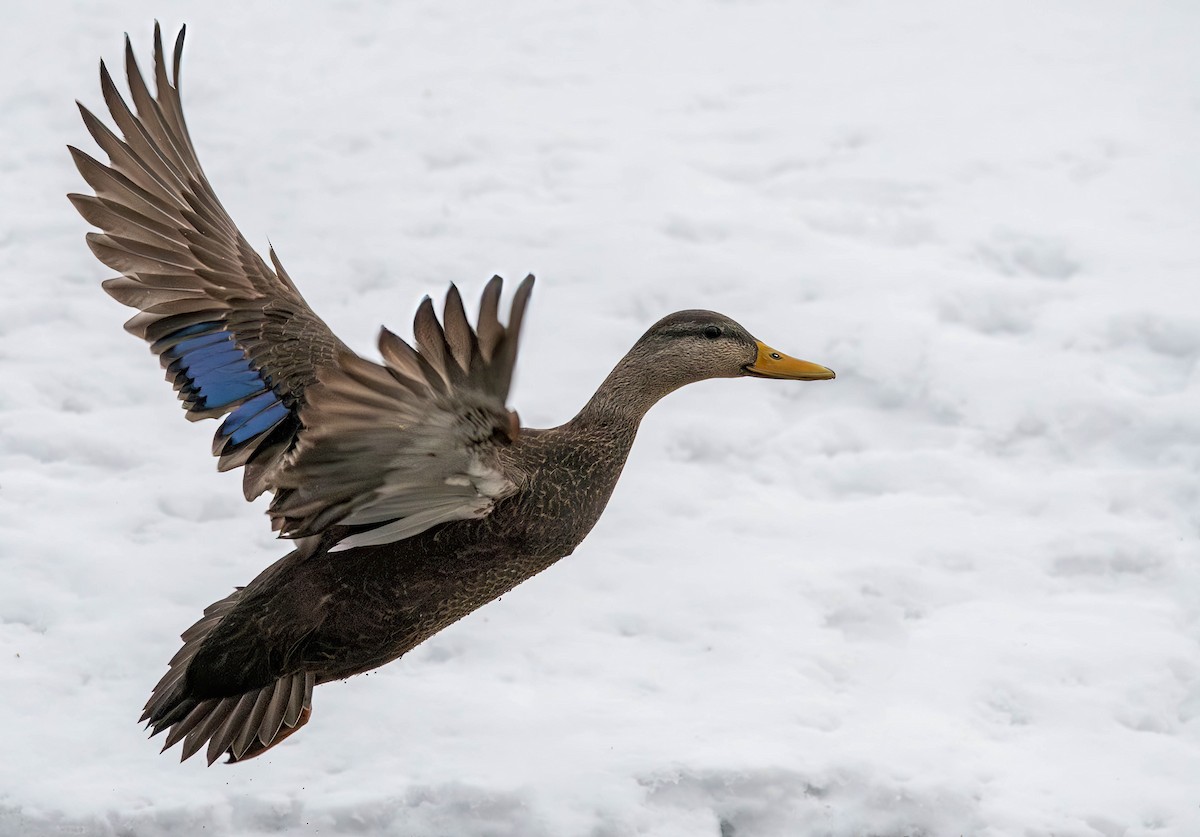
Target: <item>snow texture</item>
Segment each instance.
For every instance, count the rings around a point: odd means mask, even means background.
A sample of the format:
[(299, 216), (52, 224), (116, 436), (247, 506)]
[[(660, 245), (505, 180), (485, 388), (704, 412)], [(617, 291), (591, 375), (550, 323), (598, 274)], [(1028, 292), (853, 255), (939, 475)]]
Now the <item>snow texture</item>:
[[(1193, 0), (613, 2), (218, 3), (7, 3), (0, 35), (0, 571), (0, 834), (774, 837), (802, 835), (1139, 837), (1200, 834), (1200, 164), (1200, 5)], [(168, 34), (189, 23), (182, 89), (192, 131), (212, 183), (248, 238), (265, 252), (269, 239), (313, 306), (351, 346), (371, 356), (380, 323), (404, 333), (418, 299), (455, 281), (473, 298), (490, 275), (539, 275), (512, 403), (531, 427), (566, 421), (647, 325), (672, 310), (701, 306), (728, 313), (773, 347), (836, 369), (836, 382), (714, 381), (682, 390), (651, 411), (608, 513), (576, 554), (376, 673), (316, 690), (313, 723), (266, 757), (232, 768), (162, 756), (134, 722), (149, 690), (199, 611), (284, 553), (261, 512), (241, 501), (238, 474), (217, 475), (207, 449), (215, 423), (188, 424), (145, 346), (120, 331), (128, 313), (98, 288), (109, 274), (89, 253), (65, 192), (85, 189), (63, 145), (91, 146), (71, 99), (101, 109), (96, 60), (119, 64), (124, 30), (146, 65), (155, 14)]]

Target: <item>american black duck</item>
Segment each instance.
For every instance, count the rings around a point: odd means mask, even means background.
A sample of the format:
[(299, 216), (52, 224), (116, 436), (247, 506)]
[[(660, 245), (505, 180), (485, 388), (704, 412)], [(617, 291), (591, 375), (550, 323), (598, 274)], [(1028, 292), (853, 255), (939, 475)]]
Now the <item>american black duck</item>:
[(775, 352), (724, 315), (702, 310), (681, 311), (661, 319), (639, 339), (573, 420), (553, 429), (522, 428), (506, 402), (533, 277), (525, 278), (514, 294), (506, 327), (498, 319), (501, 279), (486, 283), (473, 329), (456, 288), (450, 287), (440, 322), (428, 297), (417, 308), (414, 347), (384, 328), (378, 339), (383, 365), (349, 351), (308, 306), (272, 250), (269, 266), (238, 231), (202, 172), (180, 108), (179, 71), (184, 32), (176, 40), (170, 76), (159, 30), (155, 27), (154, 96), (140, 73), (127, 39), (125, 56), (132, 111), (101, 63), (100, 88), (120, 136), (80, 105), (85, 126), (109, 159), (108, 166), (71, 147), (77, 168), (96, 195), (69, 195), (82, 217), (101, 230), (86, 237), (95, 256), (122, 275), (103, 283), (108, 294), (139, 311), (125, 328), (151, 343), (191, 420), (224, 416), (212, 445), (221, 470), (243, 467), (246, 499), (271, 491), (270, 520), (296, 548), (242, 588), (205, 609), (146, 703), (143, 719), (155, 733), (168, 732), (164, 750), (181, 741), (185, 760), (206, 745), (209, 764), (225, 753), (235, 762), (261, 754), (309, 721), (312, 687), (381, 666), (572, 552), (594, 525), (611, 495), (644, 414), (661, 397), (686, 384), (710, 378), (747, 376), (799, 380), (833, 379), (832, 370)]

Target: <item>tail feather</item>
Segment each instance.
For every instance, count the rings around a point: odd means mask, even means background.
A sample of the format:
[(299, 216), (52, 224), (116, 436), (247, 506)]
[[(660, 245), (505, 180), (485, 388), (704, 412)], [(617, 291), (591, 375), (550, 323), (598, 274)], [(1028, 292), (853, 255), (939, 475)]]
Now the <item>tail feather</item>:
[[(225, 698), (215, 699), (213, 704), (204, 713), (197, 724), (187, 734), (183, 741), (181, 757), (181, 761), (185, 760), (193, 755), (212, 737), (219, 727), (227, 718), (236, 700)], [(209, 760), (210, 765), (215, 760), (215, 756)], [(197, 710), (193, 710), (193, 714), (197, 714)]]
[(242, 695), (229, 713), (227, 717), (210, 739), (207, 753), (207, 757), (210, 764), (223, 753), (229, 751), (232, 743), (246, 721), (257, 699), (257, 693), (249, 692)]
[(286, 675), (261, 688), (234, 695), (204, 699), (191, 694), (186, 678), (188, 666), (209, 634), (236, 605), (240, 594), (239, 590), (209, 606), (200, 620), (182, 634), (183, 646), (171, 661), (167, 672), (154, 688), (140, 719), (151, 729), (151, 737), (167, 731), (163, 752), (182, 741), (181, 761), (189, 758), (207, 744), (206, 757), (210, 765), (227, 752), (231, 763), (257, 756), (279, 743), (306, 723), (311, 715), (311, 698), (316, 679), (314, 674), (301, 671)]
[(204, 640), (216, 625), (236, 606), (241, 594), (241, 588), (237, 588), (228, 596), (206, 607), (202, 618), (181, 634), (183, 645), (169, 662), (167, 671), (153, 689), (139, 721), (150, 725), (155, 735), (182, 719), (200, 701), (187, 697), (184, 682), (188, 662), (199, 650)]
[(252, 736), (244, 750), (239, 751), (233, 748), (229, 750), (230, 757), (228, 763), (234, 763), (247, 760), (260, 755), (269, 749), (277, 745), (297, 731), (311, 719), (311, 703), (301, 708), (295, 727), (281, 726), (272, 740), (264, 744), (260, 736)]
[(265, 690), (260, 690), (256, 695), (249, 714), (234, 737), (232, 744), (232, 749), (235, 759), (249, 750), (252, 744), (258, 743), (257, 737), (259, 728), (266, 711), (272, 692)]

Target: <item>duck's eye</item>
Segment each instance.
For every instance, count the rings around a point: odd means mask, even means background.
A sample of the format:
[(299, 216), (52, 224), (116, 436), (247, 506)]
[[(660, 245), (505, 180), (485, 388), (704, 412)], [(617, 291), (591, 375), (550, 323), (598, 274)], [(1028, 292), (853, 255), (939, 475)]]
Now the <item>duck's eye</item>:
[(712, 341), (722, 336), (722, 330), (716, 326), (709, 326), (704, 331), (704, 337)]

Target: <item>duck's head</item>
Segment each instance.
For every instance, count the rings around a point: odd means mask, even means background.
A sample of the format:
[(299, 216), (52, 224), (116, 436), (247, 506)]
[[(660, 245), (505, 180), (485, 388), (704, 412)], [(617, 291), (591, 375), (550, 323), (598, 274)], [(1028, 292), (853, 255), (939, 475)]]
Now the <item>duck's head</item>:
[(667, 316), (649, 328), (629, 354), (672, 389), (693, 382), (710, 378), (747, 376), (793, 380), (826, 380), (835, 378), (835, 373), (826, 367), (785, 355), (752, 336), (742, 325), (724, 315), (707, 310), (685, 310)]

